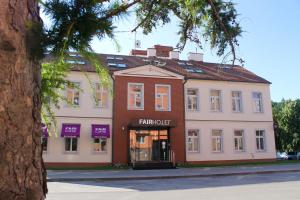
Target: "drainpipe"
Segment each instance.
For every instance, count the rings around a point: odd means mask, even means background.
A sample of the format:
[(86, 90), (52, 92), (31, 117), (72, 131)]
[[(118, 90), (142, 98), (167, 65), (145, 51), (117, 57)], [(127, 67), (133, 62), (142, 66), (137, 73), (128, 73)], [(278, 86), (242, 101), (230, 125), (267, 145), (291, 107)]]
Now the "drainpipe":
[(115, 99), (114, 101), (115, 84), (115, 80), (113, 74), (110, 75), (112, 79), (113, 88), (112, 86), (113, 90), (112, 91), (112, 139), (111, 144), (112, 142), (111, 152), (112, 150), (111, 155), (112, 155), (111, 157), (111, 161), (112, 165), (114, 165), (113, 161), (114, 155), (114, 141), (115, 137), (114, 128), (114, 113), (115, 107), (114, 103)]
[(185, 165), (187, 163), (186, 154), (187, 154), (186, 147), (186, 120), (185, 115), (186, 117), (185, 113), (186, 115), (186, 109), (185, 94), (185, 85), (187, 81), (187, 79), (188, 78), (184, 77), (183, 88), (183, 102), (184, 106), (183, 104), (184, 108), (183, 114), (184, 116), (183, 115), (184, 123), (184, 161)]

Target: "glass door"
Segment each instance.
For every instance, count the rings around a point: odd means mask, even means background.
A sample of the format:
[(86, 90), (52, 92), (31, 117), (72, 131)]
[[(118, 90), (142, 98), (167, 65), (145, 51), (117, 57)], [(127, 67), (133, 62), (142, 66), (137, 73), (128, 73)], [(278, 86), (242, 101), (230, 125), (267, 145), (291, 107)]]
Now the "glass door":
[(169, 146), (168, 131), (166, 130), (130, 130), (130, 151), (131, 163), (138, 162), (145, 162), (154, 161), (158, 162), (163, 161), (168, 161), (169, 159)]

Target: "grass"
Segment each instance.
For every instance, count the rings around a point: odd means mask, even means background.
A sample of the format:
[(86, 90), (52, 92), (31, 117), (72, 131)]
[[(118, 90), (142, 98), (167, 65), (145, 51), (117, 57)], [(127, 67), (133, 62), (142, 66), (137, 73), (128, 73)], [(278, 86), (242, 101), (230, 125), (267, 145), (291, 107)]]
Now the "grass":
[(125, 170), (130, 168), (127, 166), (117, 166), (119, 167), (108, 165), (110, 166), (101, 166), (85, 167), (76, 167), (72, 166), (68, 167), (70, 166), (58, 167), (46, 167), (47, 170)]
[[(276, 160), (278, 161), (268, 162), (251, 162), (239, 163), (219, 164), (188, 164), (178, 165), (179, 168), (194, 168), (213, 167), (217, 167), (236, 166), (252, 166), (279, 165), (292, 164), (299, 163), (300, 165), (300, 160)], [(47, 167), (47, 170), (123, 170), (130, 169), (130, 167), (128, 166), (114, 166), (110, 165), (109, 166), (105, 166), (85, 167), (67, 167), (69, 166), (61, 167)]]
[(263, 162), (253, 162), (237, 163), (219, 164), (192, 164), (178, 165), (178, 167), (187, 168), (193, 168), (210, 167), (218, 167), (235, 166), (257, 166), (274, 165), (281, 165), (292, 164), (299, 163), (300, 165), (300, 160), (275, 160), (277, 161)]

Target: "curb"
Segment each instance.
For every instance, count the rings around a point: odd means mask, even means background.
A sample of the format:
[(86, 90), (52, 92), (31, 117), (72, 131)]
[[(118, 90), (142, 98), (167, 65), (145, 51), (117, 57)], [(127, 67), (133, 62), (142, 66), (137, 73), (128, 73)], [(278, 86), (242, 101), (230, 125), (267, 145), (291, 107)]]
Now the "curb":
[(130, 177), (105, 177), (99, 178), (95, 177), (85, 178), (47, 178), (47, 182), (73, 182), (94, 181), (113, 181), (134, 180), (146, 180), (167, 179), (176, 179), (191, 178), (212, 177), (218, 177), (233, 176), (244, 175), (265, 174), (281, 173), (296, 172), (300, 172), (300, 169), (295, 169), (291, 170), (283, 170), (279, 171), (277, 170), (263, 171), (245, 172), (225, 173), (205, 174), (185, 175), (181, 175), (161, 176), (152, 176)]

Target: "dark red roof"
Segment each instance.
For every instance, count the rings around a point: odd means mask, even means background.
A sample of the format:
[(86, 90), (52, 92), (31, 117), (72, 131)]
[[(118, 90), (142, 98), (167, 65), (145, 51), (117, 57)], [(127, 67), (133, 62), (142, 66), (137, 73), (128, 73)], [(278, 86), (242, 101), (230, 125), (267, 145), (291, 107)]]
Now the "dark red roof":
[[(192, 61), (182, 60), (166, 59), (154, 57), (130, 56), (121, 55), (103, 54), (98, 54), (100, 60), (103, 66), (105, 67), (112, 73), (116, 71), (142, 66), (150, 64), (170, 71), (184, 76), (187, 79), (214, 80), (219, 81), (247, 82), (254, 83), (263, 83), (270, 84), (270, 82), (263, 78), (251, 72), (243, 67), (236, 65), (235, 66), (229, 65), (224, 65), (217, 63), (211, 63), (199, 61)], [(95, 72), (94, 66), (93, 68), (87, 61), (84, 65), (80, 64), (74, 65), (72, 71), (80, 71)], [(110, 64), (120, 64), (120, 66), (114, 66)], [(81, 60), (81, 58), (77, 58)]]

